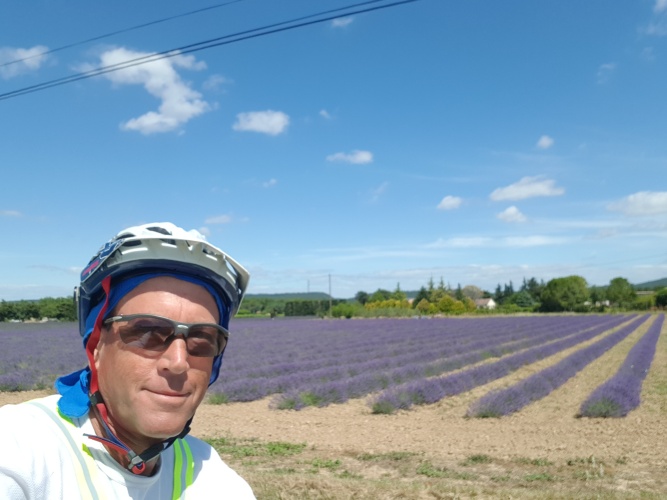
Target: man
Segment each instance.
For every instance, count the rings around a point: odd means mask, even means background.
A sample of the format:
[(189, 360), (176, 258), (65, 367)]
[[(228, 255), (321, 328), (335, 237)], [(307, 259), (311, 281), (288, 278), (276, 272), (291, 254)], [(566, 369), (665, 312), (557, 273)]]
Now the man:
[(58, 395), (0, 408), (0, 498), (39, 499), (127, 498), (138, 499), (215, 498), (238, 499), (255, 498), (249, 485), (220, 459), (213, 447), (188, 435), (191, 421), (210, 384), (217, 380), (228, 335), (229, 320), (237, 311), (250, 278), (243, 267), (195, 231), (186, 231), (170, 223), (155, 223), (125, 229), (100, 249), (81, 274), (81, 282), (76, 292), (80, 331), (88, 360), (88, 367), (56, 380)]

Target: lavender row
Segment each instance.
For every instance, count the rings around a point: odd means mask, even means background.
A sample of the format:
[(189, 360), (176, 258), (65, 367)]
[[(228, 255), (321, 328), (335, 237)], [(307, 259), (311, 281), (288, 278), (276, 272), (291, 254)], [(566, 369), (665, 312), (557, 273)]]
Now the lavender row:
[(19, 391), (52, 387), (54, 381), (57, 376), (82, 368), (87, 362), (76, 323), (0, 323), (0, 391)]
[(616, 374), (592, 392), (588, 398), (581, 406), (580, 415), (588, 417), (623, 417), (640, 405), (641, 400), (640, 396), (643, 383), (655, 355), (656, 347), (664, 321), (664, 315), (659, 315), (644, 335), (629, 352), (624, 362)]
[(505, 389), (493, 391), (471, 404), (466, 416), (483, 417), (497, 417), (511, 414), (521, 409), (531, 403), (543, 398), (569, 380), (587, 365), (599, 357), (633, 332), (651, 316), (645, 315), (589, 346), (579, 350), (553, 365)]
[(504, 357), (495, 362), (482, 364), (444, 377), (420, 380), (387, 389), (381, 393), (370, 402), (374, 413), (391, 413), (399, 409), (409, 409), (412, 405), (432, 404), (446, 397), (457, 395), (506, 376), (524, 366), (528, 365), (589, 340), (610, 329), (618, 326), (629, 318), (620, 316), (614, 318), (612, 322), (604, 323), (594, 328), (551, 342), (528, 349), (509, 356)]
[[(556, 337), (553, 332), (531, 337), (510, 344), (493, 345), (493, 339), (486, 339), (486, 346), (479, 345), (480, 349), (424, 364), (418, 362), (401, 366), (389, 371), (381, 370), (368, 370), (354, 376), (342, 377), (336, 380), (318, 382), (306, 379), (299, 385), (276, 396), (271, 405), (280, 409), (300, 409), (306, 406), (325, 406), (332, 403), (340, 403), (382, 390), (386, 401), (380, 403), (380, 407), (386, 410), (391, 407), (390, 401), (400, 401), (400, 408), (406, 408), (412, 399), (405, 393), (418, 395), (415, 399), (422, 403), (435, 402), (423, 400), (420, 395), (420, 386), (432, 384), (426, 378), (453, 371), (484, 360), (488, 357), (498, 357), (537, 345), (547, 344), (546, 350), (553, 349), (552, 343)], [(478, 386), (482, 378), (481, 372), (486, 371), (486, 377), (492, 379), (502, 376), (498, 368), (501, 364), (506, 371), (513, 369), (511, 360), (516, 359), (517, 367), (526, 364), (528, 357), (523, 352), (505, 359), (499, 364), (491, 364), (491, 371), (486, 368), (489, 364), (470, 369), (470, 373), (477, 373), (470, 381)], [(575, 340), (565, 339), (569, 346), (580, 342), (582, 337), (590, 338), (608, 329), (609, 324), (578, 334)], [(562, 328), (559, 335), (571, 336), (570, 328)], [(442, 395), (435, 400), (441, 399), (447, 390), (443, 384)], [(620, 322), (623, 318), (616, 318), (615, 322)]]
[[(279, 408), (298, 408), (315, 404), (320, 405), (336, 402), (342, 402), (350, 398), (359, 397), (391, 385), (426, 376), (431, 376), (456, 369), (489, 357), (498, 357), (507, 352), (522, 348), (533, 342), (545, 342), (544, 335), (518, 341), (505, 342), (506, 337), (482, 339), (474, 343), (456, 344), (454, 339), (445, 343), (440, 339), (440, 346), (424, 345), (421, 351), (407, 354), (379, 355), (374, 359), (365, 359), (360, 362), (350, 362), (344, 354), (340, 354), (337, 365), (317, 368), (318, 359), (300, 365), (295, 363), (284, 365), (284, 373), (275, 373), (271, 376), (259, 377), (257, 372), (233, 379), (225, 379), (218, 385), (224, 389), (213, 388), (212, 392), (222, 395), (227, 401), (246, 401), (258, 399), (276, 393), (283, 393), (275, 404)], [(549, 337), (554, 334), (550, 332), (545, 336)]]
[[(328, 367), (339, 368), (343, 363), (346, 367), (360, 362), (360, 370), (370, 358), (392, 360), (397, 367), (409, 362), (424, 361), (419, 355), (430, 351), (435, 359), (456, 354), (466, 342), (479, 342), (488, 343), (488, 338), (501, 339), (505, 334), (507, 339), (519, 339), (547, 330), (559, 331), (565, 325), (576, 331), (609, 318), (592, 316), (584, 318), (576, 317), (555, 324), (552, 318), (496, 318), (492, 321), (464, 320), (406, 320), (320, 321), (287, 320), (262, 323), (266, 327), (261, 331), (256, 330), (253, 322), (240, 321), (234, 325), (233, 337), (224, 365), (221, 379), (231, 384), (235, 381), (278, 376), (285, 374), (292, 375), (299, 371), (319, 377), (314, 371)], [(409, 358), (410, 353), (418, 353), (415, 361)], [(359, 344), (358, 339), (364, 339), (364, 348)], [(406, 338), (412, 345), (408, 348)]]
[[(521, 339), (535, 331), (558, 330), (563, 324), (555, 324), (552, 318), (523, 318), (519, 321), (510, 322), (505, 318), (480, 318), (482, 319), (398, 320), (348, 321), (263, 321), (264, 331), (260, 332), (255, 327), (256, 322), (239, 321), (234, 324), (233, 337), (228, 349), (230, 354), (223, 368), (224, 379), (231, 382), (237, 379), (272, 377), (284, 374), (292, 374), (297, 370), (307, 372), (333, 366), (340, 366), (342, 357), (347, 365), (366, 362), (370, 358), (394, 359), (397, 364), (410, 362), (409, 353), (433, 352), (434, 358), (450, 355), (447, 351), (450, 347), (478, 341), (492, 336), (498, 340), (503, 337)], [(567, 322), (574, 327), (585, 322), (600, 321), (597, 317), (577, 318)], [(443, 335), (447, 336), (447, 342), (443, 342)], [(398, 355), (407, 357), (398, 360)]]

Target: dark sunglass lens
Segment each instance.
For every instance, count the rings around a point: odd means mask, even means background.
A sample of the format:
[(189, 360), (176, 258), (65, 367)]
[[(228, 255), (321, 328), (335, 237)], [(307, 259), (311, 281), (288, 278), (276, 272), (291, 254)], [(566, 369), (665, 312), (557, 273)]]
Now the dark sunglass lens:
[(162, 350), (168, 347), (166, 343), (168, 339), (174, 332), (174, 327), (169, 321), (158, 318), (146, 317), (139, 317), (131, 320), (123, 327), (121, 327), (120, 332), (121, 339), (127, 344), (133, 345), (148, 350)]
[(195, 325), (190, 328), (187, 340), (188, 351), (191, 355), (199, 357), (212, 357), (218, 354), (219, 350), (219, 330), (213, 326), (201, 325)]

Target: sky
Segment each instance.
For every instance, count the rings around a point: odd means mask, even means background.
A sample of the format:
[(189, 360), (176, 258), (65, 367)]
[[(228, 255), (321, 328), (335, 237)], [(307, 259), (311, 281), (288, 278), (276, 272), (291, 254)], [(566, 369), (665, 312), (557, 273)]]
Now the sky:
[[(591, 285), (604, 285), (617, 276), (638, 284), (667, 276), (667, 0), (608, 1), (420, 0), (393, 6), (394, 0), (379, 0), (354, 7), (354, 0), (117, 1), (109, 2), (34, 0), (30, 2), (2, 2), (0, 10), (0, 300), (69, 296), (92, 255), (121, 229), (143, 223), (169, 221), (187, 229), (196, 229), (246, 267), (251, 275), (248, 293), (325, 292), (342, 299), (382, 289), (417, 290), (431, 279), (453, 287), (473, 285), (492, 292), (499, 284), (581, 275)], [(67, 78), (141, 57), (138, 64), (84, 78)], [(290, 28), (267, 34), (268, 26)], [(218, 39), (217, 46), (195, 45)]]

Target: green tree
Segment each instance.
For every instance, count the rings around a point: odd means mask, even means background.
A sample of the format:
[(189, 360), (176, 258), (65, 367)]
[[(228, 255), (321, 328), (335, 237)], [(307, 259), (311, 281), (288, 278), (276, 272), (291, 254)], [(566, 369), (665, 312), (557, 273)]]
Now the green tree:
[(416, 304), (415, 308), (421, 313), (424, 314), (428, 314), (431, 307), (431, 303), (425, 298), (423, 298)]
[(462, 292), (464, 296), (474, 300), (482, 298), (484, 294), (483, 290), (478, 287), (474, 285), (467, 285), (463, 288)]
[(658, 290), (655, 295), (655, 303), (657, 307), (666, 308), (667, 308), (667, 288), (663, 288), (659, 290)]
[(462, 302), (465, 308), (466, 312), (475, 312), (477, 308), (476, 304), (475, 304), (474, 300), (466, 296), (466, 298), (465, 296), (461, 302)]
[(542, 309), (545, 311), (573, 311), (584, 307), (584, 303), (588, 300), (589, 296), (588, 286), (585, 279), (580, 276), (567, 276), (569, 277), (556, 278), (549, 281), (542, 293)]
[(589, 291), (590, 295), (590, 299), (596, 307), (598, 303), (602, 303), (606, 298), (605, 290), (601, 287), (596, 286), (592, 286)]
[(392, 293), (385, 289), (377, 289), (371, 296), (368, 301), (369, 302), (377, 302), (384, 301), (388, 300), (392, 298)]
[(401, 301), (407, 299), (407, 297), (406, 293), (401, 290), (400, 287), (400, 283), (397, 283), (396, 290), (392, 293), (391, 298), (397, 300)]
[(436, 288), (429, 295), (429, 299), (428, 297), (429, 302), (434, 303), (432, 304), (437, 304), (443, 297), (448, 296), (444, 289)]
[(427, 300), (427, 302), (429, 298), (429, 294), (428, 292), (424, 286), (422, 286), (417, 293), (413, 301), (413, 306), (416, 308), (418, 304), (419, 304), (421, 300)]
[(535, 305), (535, 301), (527, 290), (521, 290), (511, 296), (508, 300), (509, 304), (514, 304), (522, 308), (530, 308)]
[(541, 294), (545, 286), (544, 281), (538, 282), (536, 278), (532, 277), (529, 280), (523, 279), (523, 282), (520, 291), (527, 291), (532, 297), (536, 302), (540, 302), (541, 298)]
[(500, 284), (501, 283), (498, 283), (494, 293), (493, 298), (496, 303), (500, 304), (503, 302), (504, 298), (502, 288)]
[(636, 296), (636, 293), (633, 287), (626, 278), (617, 277), (611, 280), (606, 292), (607, 297), (610, 302), (619, 306), (628, 306), (632, 303)]
[(355, 296), (355, 300), (361, 304), (361, 305), (365, 305), (368, 301), (370, 297), (368, 293), (364, 291), (358, 291)]
[(460, 301), (455, 299), (451, 296), (449, 294), (445, 294), (442, 298), (440, 298), (436, 305), (438, 311), (447, 314), (461, 314), (466, 312), (466, 308), (464, 304)]

